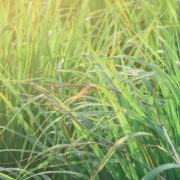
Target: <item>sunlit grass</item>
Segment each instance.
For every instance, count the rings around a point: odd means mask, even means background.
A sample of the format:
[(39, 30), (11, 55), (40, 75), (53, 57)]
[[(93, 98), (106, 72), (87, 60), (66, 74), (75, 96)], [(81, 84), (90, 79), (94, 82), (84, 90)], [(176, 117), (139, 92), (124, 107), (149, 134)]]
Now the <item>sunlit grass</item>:
[(180, 95), (179, 91), (180, 87), (179, 16), (178, 12), (179, 2), (166, 0), (148, 1), (141, 0), (137, 1), (104, 0), (100, 1), (92, 0), (74, 0), (70, 1), (52, 0), (13, 0), (0, 0), (0, 7), (0, 144), (0, 179), (108, 179), (151, 179), (155, 178), (164, 179), (180, 179), (179, 141), (180, 133)]

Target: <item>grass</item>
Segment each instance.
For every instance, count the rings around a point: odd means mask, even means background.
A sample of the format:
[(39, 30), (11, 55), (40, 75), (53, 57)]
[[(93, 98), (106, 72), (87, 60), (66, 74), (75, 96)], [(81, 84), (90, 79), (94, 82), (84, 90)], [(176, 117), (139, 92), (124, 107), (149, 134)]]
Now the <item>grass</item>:
[(93, 0), (74, 0), (70, 1), (56, 0), (13, 0), (0, 0), (0, 158), (0, 178), (9, 180), (18, 179), (33, 179), (37, 180), (46, 179), (89, 179), (93, 180), (104, 179), (176, 179), (180, 179), (180, 160), (179, 156), (180, 148), (180, 90), (180, 47), (179, 1), (158, 0), (154, 1), (146, 0), (130, 1), (106, 0), (99, 1)]

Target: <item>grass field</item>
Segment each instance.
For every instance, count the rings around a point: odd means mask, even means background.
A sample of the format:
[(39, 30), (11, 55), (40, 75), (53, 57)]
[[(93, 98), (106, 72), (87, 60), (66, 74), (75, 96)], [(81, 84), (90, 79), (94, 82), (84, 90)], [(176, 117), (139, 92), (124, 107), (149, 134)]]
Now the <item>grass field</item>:
[(180, 17), (179, 8), (180, 2), (175, 0), (30, 0), (0, 0), (0, 179), (9, 180), (26, 180), (30, 179), (39, 180), (66, 180), (79, 179), (102, 180), (144, 180), (159, 179), (176, 180), (180, 179), (180, 39)]

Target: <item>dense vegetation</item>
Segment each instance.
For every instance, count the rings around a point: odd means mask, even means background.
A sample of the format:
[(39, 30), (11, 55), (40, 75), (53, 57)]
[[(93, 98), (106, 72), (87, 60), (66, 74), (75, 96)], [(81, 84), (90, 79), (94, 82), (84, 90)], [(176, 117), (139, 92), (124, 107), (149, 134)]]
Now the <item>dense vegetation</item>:
[(174, 0), (56, 0), (0, 0), (0, 179), (11, 180), (15, 179), (22, 180), (33, 179), (37, 180), (58, 179), (91, 179), (108, 180), (127, 179), (131, 180), (146, 179), (168, 179), (175, 180), (180, 179), (180, 139), (180, 29), (178, 9), (180, 1)]

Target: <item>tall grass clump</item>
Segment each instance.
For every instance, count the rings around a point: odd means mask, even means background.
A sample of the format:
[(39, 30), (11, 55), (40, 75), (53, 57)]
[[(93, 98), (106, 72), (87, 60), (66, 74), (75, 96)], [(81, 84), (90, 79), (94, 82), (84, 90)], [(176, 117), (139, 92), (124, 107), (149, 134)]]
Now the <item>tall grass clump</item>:
[(18, 179), (33, 179), (37, 180), (46, 179), (89, 179), (94, 180), (127, 179), (131, 180), (148, 179), (170, 179), (175, 180), (180, 179), (180, 94), (180, 46), (179, 1), (173, 0), (140, 0), (136, 1), (114, 0), (73, 0), (69, 1), (57, 0), (0, 0), (0, 178), (9, 180)]

